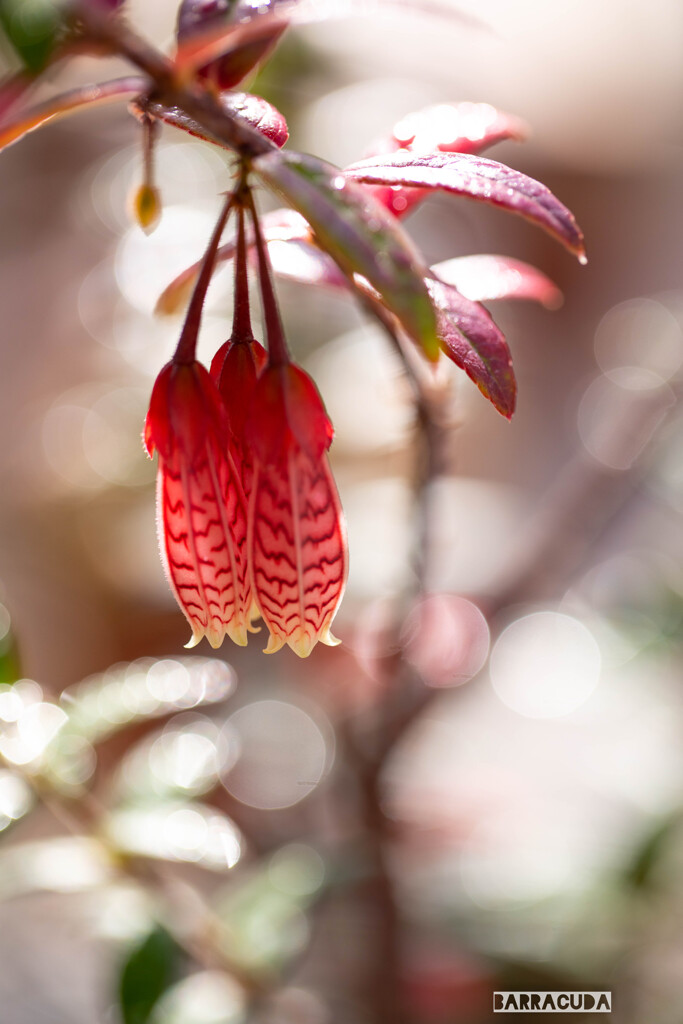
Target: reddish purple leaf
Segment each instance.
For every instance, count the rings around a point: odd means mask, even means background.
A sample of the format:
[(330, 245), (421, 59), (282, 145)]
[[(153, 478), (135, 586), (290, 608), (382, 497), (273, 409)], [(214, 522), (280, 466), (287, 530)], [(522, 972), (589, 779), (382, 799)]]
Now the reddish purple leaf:
[[(175, 65), (181, 75), (186, 77), (227, 55), (231, 58), (228, 67), (231, 71), (241, 51), (257, 52), (259, 44), (266, 49), (275, 44), (279, 36), (290, 23), (307, 24), (328, 20), (333, 17), (349, 17), (369, 14), (385, 8), (392, 13), (405, 9), (409, 15), (417, 12), (444, 19), (451, 28), (454, 21), (480, 28), (483, 24), (474, 16), (455, 10), (447, 0), (356, 0), (346, 0), (341, 4), (334, 4), (321, 0), (263, 0), (262, 4), (237, 3), (237, 18), (231, 22), (226, 20), (223, 13), (213, 21), (213, 8), (222, 7), (220, 3), (206, 4), (211, 10), (208, 18), (191, 16), (186, 18), (181, 7)], [(192, 7), (191, 0), (186, 0), (182, 7)], [(257, 60), (266, 54), (260, 53)], [(248, 73), (249, 66), (242, 73)]]
[(31, 108), (17, 112), (0, 123), (0, 149), (4, 148), (48, 121), (82, 109), (135, 96), (145, 89), (147, 83), (145, 78), (131, 76), (101, 83), (84, 86), (59, 95)]
[(408, 335), (414, 339), (429, 359), (438, 359), (439, 350), (434, 312), (423, 278), (426, 270), (412, 243), (398, 223), (368, 192), (354, 185), (336, 168), (312, 156), (274, 151), (253, 160), (253, 169), (294, 208), (306, 218), (318, 243), (349, 278), (360, 275), (378, 292), (386, 308), (397, 318)]
[(515, 409), (516, 393), (516, 384), (510, 353), (504, 337), (484, 307), (460, 294), (455, 287), (434, 279), (426, 278), (428, 289), (437, 311), (437, 327), (442, 349), (454, 363), (463, 369), (501, 414), (510, 419)]
[(197, 74), (212, 85), (218, 91), (235, 88), (269, 54), (284, 30), (286, 23), (262, 26), (260, 33), (239, 43), (234, 29), (263, 19), (263, 14), (273, 12), (276, 6), (282, 6), (281, 0), (272, 0), (258, 7), (247, 0), (183, 0), (178, 13), (177, 36), (179, 52), (191, 52), (192, 46), (201, 47), (212, 43), (217, 34), (224, 37), (227, 31), (227, 46), (223, 43), (220, 55), (197, 67)]
[[(424, 154), (440, 151), (476, 154), (498, 142), (508, 139), (523, 140), (528, 134), (528, 129), (524, 122), (485, 103), (460, 102), (449, 104), (438, 104), (407, 115), (395, 125), (390, 136), (377, 140), (367, 153), (367, 157), (393, 153), (399, 150), (408, 150), (413, 153)], [(374, 196), (398, 217), (404, 216), (430, 194), (427, 189), (381, 186), (372, 186)]]
[[(279, 147), (283, 146), (288, 138), (288, 129), (284, 117), (276, 108), (260, 97), (248, 93), (238, 92), (227, 92), (220, 95), (219, 102), (225, 111), (240, 118)], [(181, 129), (196, 137), (226, 148), (225, 143), (214, 136), (177, 107), (168, 108), (156, 103), (147, 103), (144, 108), (146, 112), (170, 125)]]
[[(221, 62), (233, 84), (237, 84), (273, 47), (289, 23), (288, 12), (297, 5), (292, 0), (288, 2), (271, 2), (270, 9), (258, 14), (258, 8), (251, 8), (251, 16), (241, 21), (226, 22), (222, 17), (219, 23), (208, 24), (205, 30), (186, 32), (179, 31), (177, 49), (174, 60), (177, 71), (184, 76), (190, 76), (195, 72), (224, 58)], [(220, 81), (222, 88), (228, 87)]]
[(345, 176), (365, 184), (436, 189), (467, 196), (514, 212), (535, 223), (552, 235), (585, 262), (583, 236), (571, 212), (541, 183), (496, 161), (467, 154), (437, 152), (427, 155), (417, 155), (401, 150), (394, 154), (366, 159), (345, 169)]
[(436, 151), (468, 153), (473, 154), (506, 139), (523, 140), (528, 136), (528, 128), (524, 122), (485, 103), (460, 102), (451, 104), (440, 104), (409, 114), (394, 126), (392, 138), (396, 148), (406, 148), (415, 153), (428, 153)]
[(431, 269), (432, 273), (443, 282), (454, 285), (462, 294), (474, 301), (483, 302), (504, 299), (520, 299), (536, 301), (550, 309), (556, 309), (562, 304), (563, 298), (561, 291), (546, 275), (536, 268), (520, 260), (496, 255), (473, 255), (451, 259), (435, 265)]

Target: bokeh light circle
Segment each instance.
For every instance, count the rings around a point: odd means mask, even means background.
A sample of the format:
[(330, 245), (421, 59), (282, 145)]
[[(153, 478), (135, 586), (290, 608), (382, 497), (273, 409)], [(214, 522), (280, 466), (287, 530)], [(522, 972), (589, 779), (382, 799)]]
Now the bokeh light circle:
[(300, 708), (282, 701), (262, 700), (248, 705), (235, 712), (228, 720), (226, 727), (234, 732), (239, 739), (241, 754), (234, 768), (222, 777), (224, 786), (239, 802), (261, 809), (277, 809), (292, 806), (306, 797), (320, 783), (328, 764), (328, 747), (322, 732), (311, 716)]
[(554, 611), (546, 610), (532, 613), (517, 619), (504, 630), (495, 644), (490, 658), (490, 675), (494, 690), (503, 703), (520, 714), (532, 718), (554, 718), (569, 714), (585, 703), (597, 685), (601, 669), (601, 655), (597, 642), (587, 627), (576, 618)]

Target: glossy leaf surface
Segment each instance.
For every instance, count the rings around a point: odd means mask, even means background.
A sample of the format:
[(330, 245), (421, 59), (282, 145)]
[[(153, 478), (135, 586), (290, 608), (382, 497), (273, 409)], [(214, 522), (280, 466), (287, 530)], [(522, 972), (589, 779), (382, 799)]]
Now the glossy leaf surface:
[(481, 157), (464, 154), (439, 152), (426, 155), (416, 155), (403, 150), (386, 156), (375, 157), (355, 163), (343, 172), (348, 178), (372, 185), (393, 185), (426, 188), (451, 192), (504, 208), (533, 222), (544, 229), (580, 258), (584, 258), (583, 236), (571, 212), (541, 183), (500, 163)]
[(272, 153), (254, 160), (254, 170), (308, 221), (321, 248), (332, 257), (347, 277), (358, 274), (367, 279), (388, 309), (396, 316), (406, 331), (432, 360), (439, 356), (434, 313), (424, 281), (425, 270), (411, 242), (391, 215), (366, 191), (347, 181), (342, 172), (318, 159), (300, 154)]
[(221, 90), (233, 88), (267, 55), (283, 33), (288, 23), (287, 12), (296, 5), (290, 0), (268, 0), (260, 7), (238, 1), (233, 4), (221, 0), (212, 4), (201, 3), (196, 0), (184, 0), (179, 11), (175, 64), (181, 74), (189, 75), (198, 70)]
[(525, 122), (486, 103), (461, 102), (437, 104), (406, 115), (394, 127), (389, 139), (376, 143), (372, 148), (373, 155), (406, 147), (415, 153), (428, 153), (438, 150), (446, 152), (476, 153), (506, 139), (523, 140), (529, 134)]
[(516, 399), (516, 383), (509, 349), (504, 337), (484, 307), (466, 298), (452, 286), (429, 278), (427, 283), (436, 307), (439, 336), (443, 350), (454, 363), (463, 369), (501, 414), (510, 419), (514, 411)]
[[(529, 133), (524, 122), (485, 103), (461, 102), (435, 105), (407, 115), (394, 126), (391, 135), (378, 140), (368, 149), (367, 157), (390, 154), (402, 149), (418, 154), (425, 154), (437, 151), (476, 154), (497, 143), (509, 139), (521, 141)], [(377, 199), (398, 217), (404, 216), (429, 195), (429, 190), (396, 186), (376, 185), (370, 187)]]
[[(245, 92), (229, 92), (220, 96), (219, 102), (226, 112), (243, 120), (252, 128), (258, 131), (276, 145), (281, 148), (288, 140), (288, 131), (286, 122), (283, 116), (276, 108), (260, 97)], [(169, 108), (157, 103), (147, 103), (144, 108), (148, 113), (166, 123), (182, 130), (193, 136), (226, 148), (225, 143), (214, 136), (177, 107)]]
[(472, 255), (448, 260), (435, 265), (431, 269), (432, 273), (441, 280), (456, 287), (462, 294), (475, 301), (481, 302), (510, 299), (535, 301), (550, 309), (556, 309), (562, 304), (563, 298), (561, 291), (544, 273), (523, 261), (509, 257), (494, 255)]

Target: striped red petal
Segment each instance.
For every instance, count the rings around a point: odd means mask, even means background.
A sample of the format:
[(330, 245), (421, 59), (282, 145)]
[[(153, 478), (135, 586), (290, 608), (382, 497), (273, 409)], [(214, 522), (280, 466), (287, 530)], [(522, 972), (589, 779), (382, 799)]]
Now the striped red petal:
[(219, 348), (211, 363), (211, 375), (217, 386), (227, 413), (229, 429), (229, 449), (233, 456), (246, 498), (250, 496), (253, 473), (253, 460), (251, 448), (246, 442), (245, 432), (247, 417), (255, 385), (267, 362), (267, 353), (261, 344), (253, 338), (247, 341), (229, 341)]
[(329, 631), (345, 587), (348, 564), (345, 522), (326, 452), (331, 440), (331, 428), (321, 400), (312, 381), (299, 368), (287, 365), (267, 368), (256, 387), (247, 437), (254, 437), (255, 457), (254, 477), (249, 505), (249, 547), (254, 598), (271, 635), (266, 651), (271, 654), (286, 644), (298, 655), (306, 658), (318, 641), (332, 646), (338, 642)]
[(197, 363), (176, 365), (172, 363), (164, 367), (155, 385), (145, 431), (148, 449), (159, 451), (157, 502), (159, 541), (162, 559), (171, 588), (193, 631), (189, 646), (195, 646), (205, 635), (213, 647), (219, 647), (226, 634), (239, 645), (246, 645), (251, 605), (251, 587), (247, 563), (247, 508), (239, 477), (226, 445), (226, 426), (217, 390), (207, 371)]

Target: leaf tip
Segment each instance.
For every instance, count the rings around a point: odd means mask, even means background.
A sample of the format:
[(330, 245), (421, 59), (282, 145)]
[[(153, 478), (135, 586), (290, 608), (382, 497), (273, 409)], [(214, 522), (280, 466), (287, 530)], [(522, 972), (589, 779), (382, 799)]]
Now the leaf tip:
[(179, 314), (189, 301), (197, 274), (193, 274), (182, 281), (173, 281), (162, 293), (157, 300), (154, 311), (155, 316), (164, 317), (170, 317)]

